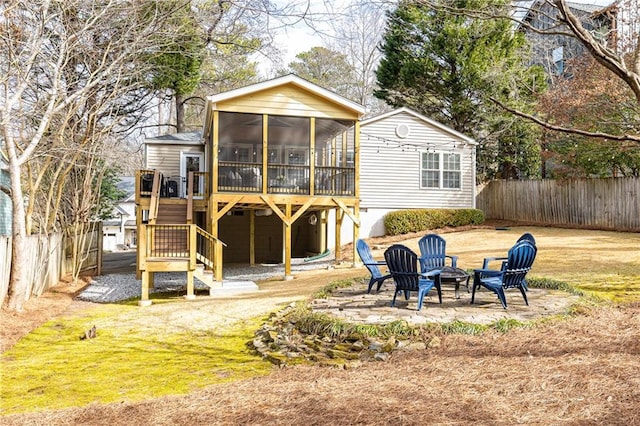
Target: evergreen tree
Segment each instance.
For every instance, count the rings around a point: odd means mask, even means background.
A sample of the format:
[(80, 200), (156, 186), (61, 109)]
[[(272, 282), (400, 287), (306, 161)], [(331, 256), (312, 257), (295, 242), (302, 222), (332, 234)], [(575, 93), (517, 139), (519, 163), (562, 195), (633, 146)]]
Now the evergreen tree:
[(376, 73), (380, 89), (374, 94), (394, 107), (408, 106), (460, 132), (476, 139), (480, 144), (478, 158), (480, 179), (497, 177), (518, 178), (538, 175), (540, 158), (535, 127), (507, 114), (492, 102), (492, 98), (525, 110), (531, 110), (535, 94), (543, 88), (544, 82), (542, 70), (525, 66), (526, 50), (524, 38), (520, 33), (515, 32), (511, 23), (504, 19), (479, 19), (452, 13), (449, 9), (436, 7), (443, 2), (452, 8), (482, 11), (508, 8), (509, 2), (505, 0), (442, 0), (429, 3), (402, 0), (397, 9), (390, 13), (381, 48), (384, 55)]

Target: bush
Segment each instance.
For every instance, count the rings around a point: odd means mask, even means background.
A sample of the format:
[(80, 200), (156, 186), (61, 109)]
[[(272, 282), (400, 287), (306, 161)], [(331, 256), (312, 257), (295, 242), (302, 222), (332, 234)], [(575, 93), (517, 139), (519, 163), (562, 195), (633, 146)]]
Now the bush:
[(403, 210), (387, 213), (384, 218), (384, 223), (387, 235), (396, 235), (405, 234), (411, 232), (419, 232), (446, 227), (455, 227), (469, 225), (477, 225), (483, 223), (485, 219), (484, 214), (481, 210), (477, 209), (411, 209), (409, 210)]

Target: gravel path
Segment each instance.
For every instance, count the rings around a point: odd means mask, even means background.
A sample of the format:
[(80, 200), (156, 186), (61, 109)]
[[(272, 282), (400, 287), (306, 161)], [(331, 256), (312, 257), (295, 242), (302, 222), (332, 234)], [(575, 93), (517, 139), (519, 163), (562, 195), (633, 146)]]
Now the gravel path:
[[(136, 279), (136, 274), (111, 274), (94, 277), (91, 282), (75, 299), (79, 300), (100, 303), (110, 303), (141, 297), (141, 281)], [(223, 281), (260, 281), (276, 277), (284, 277), (284, 264), (264, 265), (233, 264), (235, 265), (225, 265)], [(155, 273), (154, 289), (149, 289), (151, 293), (179, 291), (186, 289), (186, 272), (170, 272), (166, 273)], [(292, 273), (306, 270), (329, 269), (333, 263), (333, 256), (329, 256), (319, 260), (305, 263), (303, 259), (292, 259)], [(204, 289), (209, 288), (198, 279), (194, 279), (195, 289)]]

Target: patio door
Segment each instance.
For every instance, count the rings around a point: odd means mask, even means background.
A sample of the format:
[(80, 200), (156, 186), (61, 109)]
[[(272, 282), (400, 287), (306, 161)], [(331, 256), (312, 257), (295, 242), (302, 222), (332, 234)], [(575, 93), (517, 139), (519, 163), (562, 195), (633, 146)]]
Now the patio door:
[[(181, 192), (185, 198), (187, 195), (187, 180), (189, 172), (205, 172), (204, 157), (204, 153), (200, 152), (181, 152), (180, 172), (181, 178)], [(193, 180), (193, 186), (194, 194), (200, 194), (193, 197), (202, 199), (204, 192), (204, 176), (194, 175)]]

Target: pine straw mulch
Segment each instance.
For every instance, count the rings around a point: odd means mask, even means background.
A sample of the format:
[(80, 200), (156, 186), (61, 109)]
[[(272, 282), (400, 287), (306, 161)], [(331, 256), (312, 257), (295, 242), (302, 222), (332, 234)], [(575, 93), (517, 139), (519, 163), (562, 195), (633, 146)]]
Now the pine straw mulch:
[(88, 278), (80, 277), (74, 282), (69, 278), (65, 278), (52, 288), (44, 292), (41, 296), (30, 298), (25, 304), (22, 312), (16, 312), (0, 309), (0, 345), (0, 353), (4, 352), (16, 344), (18, 340), (49, 320), (58, 316), (72, 308), (79, 308), (87, 304), (83, 302), (72, 300), (88, 284)]
[(550, 322), (533, 328), (513, 330), (505, 334), (495, 332), (477, 336), (443, 335), (441, 347), (410, 353), (394, 353), (389, 361), (365, 363), (359, 368), (344, 370), (329, 367), (303, 366), (275, 370), (269, 376), (209, 387), (184, 396), (174, 396), (134, 403), (127, 402), (5, 417), (0, 422), (9, 425), (99, 425), (162, 424), (181, 425), (204, 424), (314, 425), (325, 424), (465, 424), (475, 422), (482, 424), (594, 424), (621, 425), (640, 424), (640, 304), (614, 307), (600, 307), (560, 322)]

